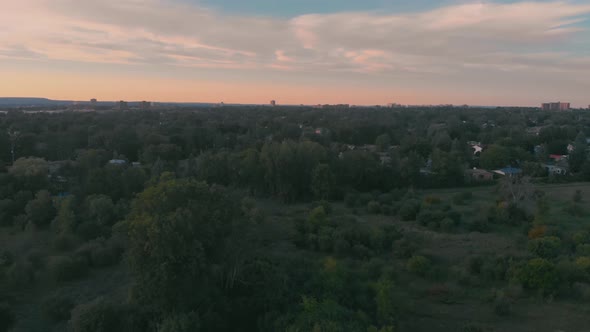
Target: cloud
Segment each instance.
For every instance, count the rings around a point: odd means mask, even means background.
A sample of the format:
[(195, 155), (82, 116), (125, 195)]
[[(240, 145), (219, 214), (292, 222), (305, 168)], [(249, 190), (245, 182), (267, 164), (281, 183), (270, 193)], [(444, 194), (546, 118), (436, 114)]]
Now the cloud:
[(510, 71), (535, 71), (588, 73), (590, 66), (588, 59), (581, 56), (572, 45), (585, 31), (579, 23), (589, 17), (590, 6), (565, 1), (501, 3), (488, 2), (454, 5), (421, 12), (386, 14), (374, 12), (352, 12), (304, 15), (288, 19), (249, 16), (229, 15), (204, 7), (163, 0), (21, 0), (8, 2), (0, 14), (0, 45), (11, 45), (0, 48), (0, 58), (42, 59), (96, 63), (226, 69), (300, 71), (313, 73), (334, 72), (385, 75), (407, 74), (466, 75), (470, 69), (479, 68), (495, 72)]

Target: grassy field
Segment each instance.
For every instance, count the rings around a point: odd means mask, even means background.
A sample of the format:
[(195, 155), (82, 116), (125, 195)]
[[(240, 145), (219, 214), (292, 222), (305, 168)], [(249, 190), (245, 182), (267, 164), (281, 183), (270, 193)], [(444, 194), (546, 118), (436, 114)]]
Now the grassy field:
[[(400, 324), (400, 331), (480, 331), (466, 329), (471, 323), (485, 331), (544, 332), (579, 332), (590, 331), (590, 303), (585, 300), (578, 300), (560, 296), (545, 297), (534, 294), (528, 294), (518, 285), (502, 282), (482, 282), (464, 277), (469, 257), (501, 255), (524, 259), (530, 256), (527, 246), (528, 239), (527, 235), (528, 227), (495, 225), (486, 233), (476, 232), (460, 229), (453, 232), (434, 231), (413, 221), (401, 221), (399, 217), (371, 214), (361, 208), (349, 209), (342, 203), (332, 203), (334, 218), (354, 218), (367, 227), (393, 225), (416, 242), (420, 254), (429, 257), (434, 263), (437, 273), (437, 277), (425, 279), (405, 272), (405, 260), (384, 256), (398, 274), (397, 284), (405, 291), (398, 294), (407, 309)], [(579, 216), (568, 215), (565, 210), (578, 190), (589, 195), (582, 201), (581, 206), (590, 207), (590, 184), (586, 183), (537, 185), (535, 189), (543, 191), (550, 206), (550, 211), (544, 218), (547, 226), (557, 231), (564, 238), (570, 237), (573, 232), (590, 228), (590, 214)], [(417, 193), (422, 197), (433, 196), (440, 198), (445, 203), (451, 203), (454, 195), (463, 192), (471, 192), (474, 196), (463, 205), (453, 205), (466, 219), (486, 213), (485, 208), (495, 204), (498, 194), (495, 186), (456, 189), (432, 190)], [(307, 213), (311, 207), (305, 205), (279, 206), (269, 200), (266, 204), (268, 214), (285, 232), (292, 233), (290, 221)], [(494, 309), (494, 296), (500, 292), (509, 298), (510, 315), (498, 315)]]

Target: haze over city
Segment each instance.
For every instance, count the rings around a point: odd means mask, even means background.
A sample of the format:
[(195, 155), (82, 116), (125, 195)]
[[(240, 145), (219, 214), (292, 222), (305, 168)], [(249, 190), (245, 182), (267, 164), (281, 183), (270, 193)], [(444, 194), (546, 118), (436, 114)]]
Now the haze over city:
[(272, 99), (284, 104), (346, 103), (363, 105), (395, 103), (414, 104), (457, 104), (538, 106), (540, 102), (566, 100), (576, 107), (587, 106), (590, 68), (590, 4), (586, 1), (392, 1), (374, 0), (360, 1), (184, 0), (159, 1), (155, 0), (22, 0), (5, 2), (0, 13), (0, 95), (6, 96), (80, 100), (140, 100), (192, 102), (265, 103)]

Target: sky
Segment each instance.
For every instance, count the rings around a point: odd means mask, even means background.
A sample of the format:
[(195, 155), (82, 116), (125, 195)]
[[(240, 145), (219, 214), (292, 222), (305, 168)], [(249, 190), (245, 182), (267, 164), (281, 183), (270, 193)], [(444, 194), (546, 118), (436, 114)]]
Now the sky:
[(0, 96), (29, 97), (75, 100), (143, 100), (169, 102), (267, 103), (274, 99), (280, 104), (308, 104), (345, 103), (359, 105), (393, 104), (447, 104), (536, 106), (547, 101), (567, 101), (578, 107), (590, 105), (590, 0), (531, 1), (509, 0), (470, 1), (452, 0), (56, 0), (2, 1), (0, 9)]

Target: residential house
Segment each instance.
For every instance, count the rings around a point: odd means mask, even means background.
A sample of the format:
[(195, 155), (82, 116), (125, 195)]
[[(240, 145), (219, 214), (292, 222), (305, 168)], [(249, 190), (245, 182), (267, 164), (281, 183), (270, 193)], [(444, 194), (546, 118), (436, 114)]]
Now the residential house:
[(559, 162), (563, 160), (567, 160), (568, 156), (566, 155), (560, 155), (552, 154), (548, 156), (551, 159), (555, 162)]
[(488, 182), (493, 180), (494, 173), (481, 169), (477, 169), (475, 168), (473, 169), (467, 170), (465, 173), (468, 180), (468, 181), (477, 182)]

